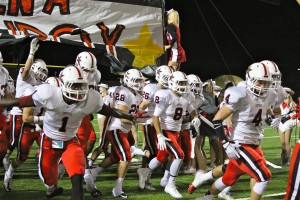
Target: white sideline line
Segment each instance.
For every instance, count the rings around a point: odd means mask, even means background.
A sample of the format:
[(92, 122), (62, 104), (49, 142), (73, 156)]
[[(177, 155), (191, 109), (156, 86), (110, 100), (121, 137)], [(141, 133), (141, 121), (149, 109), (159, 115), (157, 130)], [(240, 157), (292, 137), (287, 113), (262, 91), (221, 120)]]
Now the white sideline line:
[[(278, 193), (261, 196), (264, 197), (271, 197), (284, 195), (287, 193), (285, 192), (281, 193)], [(239, 199), (234, 199), (237, 200), (248, 200), (251, 198), (241, 198)]]

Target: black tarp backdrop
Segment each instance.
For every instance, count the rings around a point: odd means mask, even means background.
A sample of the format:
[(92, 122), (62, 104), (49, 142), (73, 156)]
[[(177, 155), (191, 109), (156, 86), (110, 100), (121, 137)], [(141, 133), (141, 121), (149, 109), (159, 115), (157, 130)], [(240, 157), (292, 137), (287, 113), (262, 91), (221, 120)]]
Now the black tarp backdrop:
[[(232, 0), (228, 1), (220, 0), (210, 0), (206, 1), (192, 0), (166, 0), (166, 10), (173, 8), (179, 11), (181, 19), (181, 24), (182, 44), (186, 51), (187, 57), (187, 62), (183, 64), (181, 70), (188, 74), (194, 73), (200, 76), (203, 81), (225, 74), (232, 74), (244, 77), (247, 66), (255, 61), (260, 61), (266, 59), (274, 60), (279, 66), (283, 74), (283, 86), (287, 86), (296, 91), (296, 95), (300, 95), (300, 85), (297, 83), (300, 73), (298, 64), (300, 48), (300, 7), (296, 0), (267, 0), (278, 4), (275, 5), (258, 0)], [(48, 42), (42, 42), (39, 50), (36, 54), (36, 57), (43, 59), (48, 63), (52, 65), (66, 65), (74, 62), (77, 54), (85, 49), (71, 45)], [(28, 53), (29, 47), (27, 41), (26, 45), (20, 44), (18, 45), (0, 46), (4, 58), (4, 62), (17, 62), (24, 63), (27, 57), (27, 53), (21, 55), (20, 50), (25, 49)], [(100, 67), (103, 81), (114, 80), (118, 77), (111, 74), (109, 67)], [(198, 9), (197, 5), (199, 6), (204, 17), (214, 37), (214, 41), (210, 34)], [(234, 33), (233, 34), (218, 13), (214, 6), (218, 9)], [(98, 57), (104, 53), (101, 50), (91, 50)], [(50, 76), (56, 73), (61, 69), (53, 68), (50, 71)], [(13, 68), (8, 68), (14, 78), (17, 70)], [(108, 59), (100, 59), (99, 63), (108, 63)], [(236, 37), (240, 40), (249, 54), (242, 47)], [(218, 43), (218, 49), (214, 42)]]

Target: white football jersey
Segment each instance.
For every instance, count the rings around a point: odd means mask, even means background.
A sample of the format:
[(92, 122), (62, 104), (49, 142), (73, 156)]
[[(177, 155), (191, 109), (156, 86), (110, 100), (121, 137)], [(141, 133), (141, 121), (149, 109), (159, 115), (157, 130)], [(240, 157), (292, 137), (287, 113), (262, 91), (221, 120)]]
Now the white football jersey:
[(152, 117), (154, 112), (155, 108), (154, 96), (157, 91), (161, 89), (156, 85), (158, 84), (154, 83), (149, 83), (151, 84), (147, 84), (143, 89), (143, 94), (142, 92), (143, 97), (143, 101), (145, 101), (150, 103), (146, 110), (147, 112), (147, 116), (148, 114), (151, 118)]
[(286, 92), (284, 90), (282, 86), (279, 86), (277, 90), (278, 91), (274, 91), (277, 95), (276, 100), (272, 106), (274, 108), (279, 108), (282, 103), (284, 100), (286, 96)]
[(114, 92), (118, 86), (113, 86), (108, 89), (108, 94), (106, 98), (105, 99), (104, 104), (108, 105), (112, 107), (113, 107), (114, 102), (113, 98)]
[(263, 133), (264, 126), (262, 122), (265, 121), (268, 108), (270, 107), (276, 98), (276, 93), (269, 92), (266, 98), (258, 98), (253, 95), (246, 87), (242, 86), (228, 88), (225, 92), (224, 101), (227, 106), (234, 111), (231, 118), (232, 126), (233, 130), (231, 136), (231, 140), (238, 143), (259, 145), (259, 135)]
[[(33, 115), (36, 116), (43, 116), (44, 112), (44, 108), (40, 106), (35, 106), (37, 107), (33, 107)], [(28, 96), (32, 94), (36, 91), (37, 87), (38, 86), (31, 86), (33, 87), (29, 87), (25, 90), (24, 95), (24, 96)], [(34, 125), (34, 123), (29, 123), (32, 125)]]
[(32, 96), (34, 102), (36, 106), (40, 106), (44, 107), (45, 111), (43, 127), (43, 130), (46, 135), (52, 139), (66, 141), (71, 139), (75, 137), (78, 131), (78, 129), (84, 116), (92, 113), (96, 113), (102, 109), (103, 103), (102, 99), (100, 95), (97, 91), (93, 90), (89, 90), (87, 100), (79, 103), (68, 105), (63, 99), (63, 95), (61, 89), (52, 85), (48, 84), (43, 84), (37, 88), (36, 92)]
[[(40, 81), (36, 80), (34, 73), (31, 69), (30, 69), (28, 77), (25, 77), (27, 78), (23, 80), (22, 75), (23, 70), (24, 72), (24, 67), (23, 67), (21, 68), (20, 68), (16, 83), (16, 93), (15, 97), (18, 98), (23, 97), (26, 89), (31, 87), (35, 85), (40, 85), (41, 83)], [(16, 115), (22, 115), (22, 110), (18, 107), (13, 107), (11, 111), (11, 114)]]
[(9, 74), (8, 70), (2, 66), (0, 69), (0, 99), (4, 98), (5, 94), (5, 90), (8, 84)]
[(169, 89), (164, 89), (166, 90), (159, 90), (155, 93), (155, 97), (154, 100), (156, 104), (155, 110), (153, 115), (156, 116), (160, 117), (160, 125), (162, 130), (176, 131), (180, 131), (182, 123), (183, 117), (184, 116), (187, 110), (190, 114), (193, 110), (195, 110), (193, 106), (190, 102), (186, 97), (176, 95), (176, 94)]
[[(202, 96), (197, 95), (197, 96), (192, 92), (190, 92), (183, 96), (190, 102), (188, 103), (192, 104), (195, 109), (200, 107), (201, 105), (204, 101), (201, 97)], [(182, 123), (181, 130), (187, 130), (191, 128), (190, 126), (190, 122), (185, 122), (187, 123)], [(186, 115), (189, 116), (189, 112), (187, 111), (186, 110)]]
[[(127, 88), (123, 86), (119, 86), (117, 87), (116, 87), (114, 92), (113, 94), (114, 108), (118, 108), (118, 105), (122, 105), (127, 107), (129, 111), (129, 113), (135, 113), (139, 110), (138, 107), (142, 99), (141, 95), (140, 94), (136, 92), (134, 93)], [(118, 129), (124, 132), (124, 133), (128, 133), (131, 130), (132, 124), (128, 124), (122, 123), (120, 119), (119, 118), (115, 118), (113, 117), (111, 122), (107, 130), (114, 130)]]

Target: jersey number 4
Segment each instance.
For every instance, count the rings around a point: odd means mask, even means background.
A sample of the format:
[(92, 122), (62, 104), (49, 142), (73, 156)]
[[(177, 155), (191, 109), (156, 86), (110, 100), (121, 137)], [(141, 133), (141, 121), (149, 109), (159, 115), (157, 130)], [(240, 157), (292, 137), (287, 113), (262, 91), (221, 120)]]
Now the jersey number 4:
[(256, 128), (257, 125), (258, 127), (259, 125), (262, 120), (261, 113), (262, 115), (262, 109), (259, 109), (257, 113), (252, 121), (252, 123), (254, 123)]

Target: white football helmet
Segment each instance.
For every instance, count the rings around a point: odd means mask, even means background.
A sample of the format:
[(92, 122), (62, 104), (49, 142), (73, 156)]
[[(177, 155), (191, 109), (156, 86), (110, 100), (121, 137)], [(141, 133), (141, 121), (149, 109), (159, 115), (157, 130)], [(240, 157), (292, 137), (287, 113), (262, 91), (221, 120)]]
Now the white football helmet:
[(39, 59), (36, 59), (31, 66), (31, 68), (34, 73), (36, 79), (42, 82), (43, 82), (47, 79), (48, 75), (48, 70), (46, 64), (43, 60)]
[(188, 80), (186, 74), (180, 71), (175, 71), (169, 76), (169, 80), (168, 82), (169, 88), (173, 91), (177, 92), (179, 94), (183, 94), (188, 92)]
[(168, 88), (168, 79), (171, 74), (173, 71), (171, 67), (164, 65), (161, 66), (156, 69), (156, 75), (155, 77), (157, 82), (164, 86), (166, 88)]
[(265, 60), (260, 62), (265, 65), (269, 70), (271, 74), (271, 76), (273, 80), (271, 85), (272, 89), (273, 87), (276, 91), (280, 85), (281, 87), (281, 77), (282, 75), (276, 63), (272, 61), (268, 60)]
[(246, 86), (250, 91), (253, 94), (258, 97), (266, 97), (270, 88), (271, 88), (272, 80), (271, 74), (267, 67), (261, 63), (252, 63), (248, 68), (246, 72)]
[(97, 68), (97, 62), (96, 57), (92, 54), (94, 53), (84, 51), (84, 52), (79, 53), (76, 59), (75, 65), (83, 70), (84, 74), (88, 80), (92, 77), (94, 73), (96, 68)]
[(189, 90), (195, 94), (196, 95), (200, 95), (202, 93), (203, 89), (203, 84), (201, 80), (197, 75), (191, 74), (187, 76), (189, 88)]
[(82, 101), (86, 100), (88, 92), (88, 82), (86, 78), (83, 74), (83, 72), (79, 67), (73, 66), (66, 66), (68, 67), (64, 68), (60, 74), (61, 88), (63, 95), (67, 98), (71, 100), (78, 101)]
[(59, 79), (60, 78), (54, 77), (48, 77), (45, 82), (46, 83), (53, 85), (53, 86), (60, 87), (61, 83)]
[(125, 72), (123, 80), (124, 85), (135, 90), (139, 91), (143, 90), (144, 85), (145, 83), (145, 79), (140, 71), (136, 69), (130, 69)]

